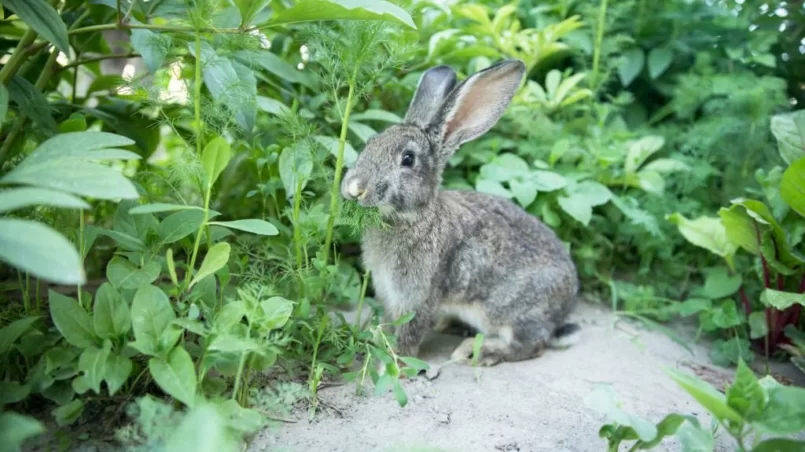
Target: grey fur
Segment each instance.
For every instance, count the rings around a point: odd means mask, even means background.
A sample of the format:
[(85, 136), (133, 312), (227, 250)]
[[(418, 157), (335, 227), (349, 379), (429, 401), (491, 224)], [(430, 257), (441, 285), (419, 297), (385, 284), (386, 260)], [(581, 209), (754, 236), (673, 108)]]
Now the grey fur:
[[(469, 191), (440, 191), (441, 175), (447, 160), (460, 144), (481, 135), (494, 125), (505, 110), (521, 81), (525, 70), (523, 63), (515, 60), (503, 62), (473, 75), (450, 91), (428, 124), (418, 122), (426, 114), (416, 113), (413, 120), (393, 126), (369, 140), (354, 166), (345, 176), (340, 190), (346, 199), (358, 199), (363, 206), (377, 206), (391, 225), (390, 229), (368, 229), (362, 237), (363, 261), (372, 274), (373, 285), (390, 321), (410, 311), (417, 312), (413, 320), (397, 329), (399, 354), (415, 356), (424, 333), (440, 318), (455, 317), (486, 335), (481, 354), (481, 364), (492, 365), (502, 361), (516, 361), (539, 356), (565, 326), (565, 318), (572, 308), (578, 288), (577, 272), (565, 247), (548, 227), (506, 199)], [(468, 338), (454, 352), (454, 359), (465, 361), (470, 358), (473, 338)], [(405, 152), (414, 154), (414, 166), (400, 166)], [(416, 95), (432, 109), (432, 98)], [(410, 108), (421, 112), (423, 107), (415, 100)], [(440, 76), (444, 75), (444, 68), (434, 68)], [(421, 80), (427, 81), (431, 76), (426, 73)]]

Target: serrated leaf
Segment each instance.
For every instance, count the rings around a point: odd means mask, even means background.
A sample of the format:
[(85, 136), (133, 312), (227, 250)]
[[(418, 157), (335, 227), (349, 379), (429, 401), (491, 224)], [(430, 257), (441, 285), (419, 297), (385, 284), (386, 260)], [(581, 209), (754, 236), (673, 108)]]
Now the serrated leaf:
[(37, 222), (3, 217), (0, 221), (0, 260), (10, 265), (35, 276), (52, 282), (64, 284), (82, 284), (86, 282), (84, 270), (78, 253), (73, 245), (63, 236), (49, 227)]
[(198, 281), (208, 276), (213, 274), (226, 265), (229, 259), (231, 246), (225, 242), (221, 242), (210, 248), (199, 270), (193, 278), (189, 287), (193, 287)]
[(95, 344), (95, 335), (90, 315), (73, 299), (50, 290), (49, 293), (49, 305), (51, 317), (55, 325), (59, 331), (70, 344), (82, 348), (90, 347)]
[(174, 398), (191, 407), (195, 405), (197, 383), (194, 365), (191, 356), (181, 347), (175, 347), (165, 359), (159, 358), (150, 358), (148, 364), (149, 370), (154, 380), (163, 391)]

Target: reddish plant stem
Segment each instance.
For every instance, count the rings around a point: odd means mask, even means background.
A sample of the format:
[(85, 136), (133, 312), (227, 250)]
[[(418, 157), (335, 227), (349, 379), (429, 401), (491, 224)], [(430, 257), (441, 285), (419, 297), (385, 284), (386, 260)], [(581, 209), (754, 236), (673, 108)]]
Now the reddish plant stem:
[(801, 293), (805, 294), (805, 273), (803, 273), (803, 275), (800, 281), (799, 289), (800, 293)]
[(743, 286), (741, 286), (739, 290), (739, 292), (740, 298), (746, 314), (747, 316), (751, 314), (751, 305), (748, 297)]

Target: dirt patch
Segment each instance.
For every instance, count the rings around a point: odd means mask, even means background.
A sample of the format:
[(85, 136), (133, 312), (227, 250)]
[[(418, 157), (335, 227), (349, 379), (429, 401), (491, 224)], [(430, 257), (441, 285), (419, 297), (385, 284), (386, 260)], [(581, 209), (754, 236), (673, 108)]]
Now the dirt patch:
[[(666, 366), (693, 373), (693, 369), (707, 369), (709, 380), (728, 379), (732, 372), (711, 365), (704, 345), (690, 344), (691, 353), (662, 333), (645, 330), (639, 324), (615, 322), (616, 316), (600, 307), (582, 303), (572, 317), (584, 327), (581, 342), (568, 350), (547, 352), (538, 359), (480, 369), (456, 365), (445, 366), (435, 381), (419, 378), (403, 383), (410, 402), (401, 409), (391, 395), (366, 397), (356, 396), (353, 384), (323, 390), (319, 396), (325, 404), (335, 408), (319, 415), (311, 421), (301, 412), (297, 422), (267, 429), (256, 436), (249, 446), (249, 451), (413, 451), (530, 451), (573, 452), (606, 450), (606, 442), (598, 437), (598, 430), (606, 419), (583, 404), (584, 397), (599, 383), (610, 384), (622, 402), (624, 409), (656, 422), (672, 411), (697, 416), (704, 426), (710, 424), (710, 416), (661, 370)], [(433, 364), (443, 363), (462, 338), (432, 334), (423, 349), (422, 358)], [(717, 451), (732, 450), (730, 438), (717, 439)], [(668, 441), (656, 450), (677, 450), (674, 442)], [(804, 381), (794, 372), (790, 377)]]

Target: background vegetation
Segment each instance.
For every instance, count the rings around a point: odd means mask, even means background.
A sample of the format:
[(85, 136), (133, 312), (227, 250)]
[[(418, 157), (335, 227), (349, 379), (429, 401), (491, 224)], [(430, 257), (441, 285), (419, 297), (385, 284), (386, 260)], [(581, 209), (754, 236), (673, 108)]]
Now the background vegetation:
[[(675, 375), (743, 446), (752, 436), (756, 450), (764, 450), (758, 434), (786, 434), (805, 429), (804, 392), (755, 377), (744, 364), (757, 358), (790, 360), (805, 369), (802, 307), (805, 303), (805, 112), (796, 110), (805, 102), (805, 13), (803, 2), (647, 0), (400, 1), (356, 0), (2, 0), (0, 92), (0, 269), (0, 443), (16, 446), (50, 427), (63, 444), (77, 439), (76, 420), (101, 418), (118, 433), (95, 439), (134, 448), (174, 450), (178, 440), (198, 450), (226, 450), (298, 402), (317, 412), (317, 390), (330, 379), (345, 378), (408, 403), (399, 378), (415, 375), (426, 363), (393, 353), (394, 338), (384, 332), (366, 272), (357, 262), (360, 228), (380, 225), (376, 215), (341, 202), (337, 192), (341, 176), (370, 135), (400, 120), (422, 71), (436, 64), (449, 64), (463, 77), (506, 57), (523, 59), (529, 74), (504, 119), (486, 137), (464, 146), (450, 161), (443, 185), (506, 196), (554, 228), (572, 250), (588, 298), (606, 300), (614, 310), (678, 337), (660, 323), (690, 317), (713, 342), (711, 356), (716, 365), (742, 364), (727, 396)], [(593, 403), (618, 421), (601, 429), (613, 448), (626, 439), (645, 449), (678, 430), (694, 441), (712, 441), (712, 432), (681, 415), (648, 427), (622, 415), (606, 397)], [(350, 325), (338, 311), (343, 307), (369, 313)]]

